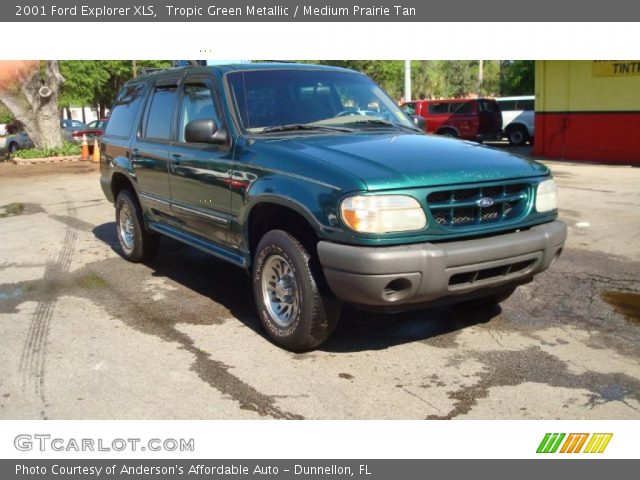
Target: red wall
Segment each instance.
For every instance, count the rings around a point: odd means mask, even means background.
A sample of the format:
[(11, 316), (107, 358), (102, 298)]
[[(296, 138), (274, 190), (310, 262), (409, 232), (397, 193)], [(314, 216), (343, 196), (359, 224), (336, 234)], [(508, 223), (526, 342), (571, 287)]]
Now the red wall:
[(542, 112), (536, 112), (535, 119), (535, 134), (534, 155), (554, 158), (640, 165), (640, 112), (592, 112), (587, 113), (577, 112), (562, 113)]

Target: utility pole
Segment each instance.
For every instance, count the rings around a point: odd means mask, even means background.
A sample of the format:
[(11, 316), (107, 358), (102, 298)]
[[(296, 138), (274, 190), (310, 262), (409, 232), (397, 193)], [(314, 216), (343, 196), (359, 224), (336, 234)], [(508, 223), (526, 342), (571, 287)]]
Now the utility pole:
[(411, 84), (411, 60), (405, 60), (404, 71), (404, 98), (406, 102), (411, 101), (412, 98), (411, 93), (412, 89)]
[(136, 60), (132, 60), (132, 71), (134, 79), (136, 76), (137, 78), (137, 62)]
[(481, 94), (481, 91), (483, 83), (483, 60), (479, 60), (478, 82), (478, 95), (480, 98)]

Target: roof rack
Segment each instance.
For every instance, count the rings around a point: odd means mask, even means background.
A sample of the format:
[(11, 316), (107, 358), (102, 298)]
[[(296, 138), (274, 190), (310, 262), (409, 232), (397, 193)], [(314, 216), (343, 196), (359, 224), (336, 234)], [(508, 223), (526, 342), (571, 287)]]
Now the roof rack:
[(171, 67), (167, 68), (157, 67), (143, 67), (139, 68), (136, 76), (144, 75), (156, 72), (165, 71), (181, 68), (199, 66), (206, 66), (206, 61), (202, 60), (172, 60), (171, 63)]

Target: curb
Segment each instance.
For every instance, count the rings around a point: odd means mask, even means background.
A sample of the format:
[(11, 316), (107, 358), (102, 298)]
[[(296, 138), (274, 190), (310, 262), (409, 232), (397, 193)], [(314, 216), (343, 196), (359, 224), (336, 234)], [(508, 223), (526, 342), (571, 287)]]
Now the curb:
[[(11, 159), (11, 162), (17, 165), (27, 165), (49, 163), (72, 162), (79, 162), (82, 156), (78, 155), (75, 155), (73, 156), (64, 156), (41, 158), (35, 158), (29, 159), (15, 158)], [(91, 162), (86, 161), (90, 164)]]

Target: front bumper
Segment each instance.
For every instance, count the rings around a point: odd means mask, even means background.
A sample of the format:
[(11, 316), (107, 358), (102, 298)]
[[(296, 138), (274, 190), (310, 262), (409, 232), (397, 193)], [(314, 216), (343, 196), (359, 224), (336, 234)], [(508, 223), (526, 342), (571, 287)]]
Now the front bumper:
[(558, 220), (522, 231), (483, 238), (442, 243), (429, 243), (384, 247), (365, 247), (339, 244), (323, 241), (318, 244), (319, 259), (329, 286), (337, 297), (347, 302), (365, 306), (388, 307), (410, 304), (432, 303), (446, 297), (472, 297), (506, 289), (530, 281), (534, 275), (547, 269), (560, 253), (566, 240), (567, 230), (566, 225)]

